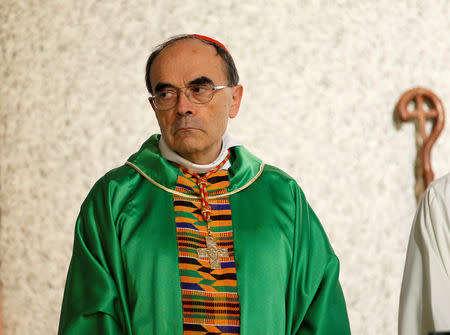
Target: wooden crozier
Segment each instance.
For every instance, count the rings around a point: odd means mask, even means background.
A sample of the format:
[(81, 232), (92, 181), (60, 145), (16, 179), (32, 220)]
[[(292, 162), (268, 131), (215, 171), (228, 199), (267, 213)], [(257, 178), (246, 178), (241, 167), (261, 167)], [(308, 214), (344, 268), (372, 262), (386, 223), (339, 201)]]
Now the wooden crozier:
[[(416, 173), (419, 169), (420, 172), (415, 174), (417, 179), (422, 178), (416, 182), (416, 196), (419, 200), (424, 191), (433, 180), (434, 176), (431, 164), (431, 149), (441, 132), (444, 126), (445, 117), (445, 113), (443, 105), (440, 99), (432, 91), (425, 88), (418, 87), (409, 90), (402, 95), (397, 105), (397, 109), (400, 120), (405, 122), (412, 120), (416, 121), (416, 135), (419, 134), (416, 139), (421, 139), (418, 144), (418, 154), (416, 162)], [(426, 123), (427, 119), (432, 121), (432, 128), (430, 134), (427, 134)]]

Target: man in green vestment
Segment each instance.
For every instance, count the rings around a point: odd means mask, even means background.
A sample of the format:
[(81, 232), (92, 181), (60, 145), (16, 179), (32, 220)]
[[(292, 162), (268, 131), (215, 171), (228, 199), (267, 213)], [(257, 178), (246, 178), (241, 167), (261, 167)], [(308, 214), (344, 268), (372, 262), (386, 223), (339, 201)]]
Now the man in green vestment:
[(237, 116), (243, 91), (232, 57), (223, 44), (203, 35), (182, 35), (171, 39), (160, 46), (151, 54), (147, 63), (146, 82), (151, 96), (149, 100), (160, 126), (161, 135), (152, 135), (124, 165), (109, 172), (96, 183), (82, 205), (76, 225), (72, 259), (67, 278), (58, 333), (62, 335), (81, 334), (119, 334), (150, 335), (177, 334), (310, 335), (350, 334), (345, 302), (339, 281), (339, 264), (322, 227), (297, 183), (287, 174), (255, 157), (226, 133), (228, 119)]

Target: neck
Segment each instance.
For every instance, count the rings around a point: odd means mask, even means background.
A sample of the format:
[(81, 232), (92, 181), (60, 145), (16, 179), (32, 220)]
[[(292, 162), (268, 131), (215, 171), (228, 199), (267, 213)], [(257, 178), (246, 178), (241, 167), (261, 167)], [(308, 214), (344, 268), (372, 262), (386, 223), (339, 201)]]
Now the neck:
[(175, 152), (179, 155), (185, 159), (195, 164), (202, 165), (207, 165), (212, 163), (217, 159), (221, 152), (222, 146), (222, 142), (219, 147), (215, 148), (214, 148), (207, 153), (206, 154), (202, 152), (202, 153), (195, 152), (191, 153), (185, 153)]
[[(241, 145), (241, 144), (230, 137), (229, 135), (225, 134), (222, 139), (222, 149), (215, 153), (215, 157), (209, 158), (207, 164), (198, 163), (193, 160), (197, 158), (189, 155), (182, 156), (177, 153), (170, 148), (161, 136), (159, 143), (159, 147), (162, 157), (170, 161), (187, 168), (197, 173), (205, 173), (215, 168), (225, 157), (228, 151), (228, 149), (234, 146)], [(226, 164), (224, 168), (228, 168)]]

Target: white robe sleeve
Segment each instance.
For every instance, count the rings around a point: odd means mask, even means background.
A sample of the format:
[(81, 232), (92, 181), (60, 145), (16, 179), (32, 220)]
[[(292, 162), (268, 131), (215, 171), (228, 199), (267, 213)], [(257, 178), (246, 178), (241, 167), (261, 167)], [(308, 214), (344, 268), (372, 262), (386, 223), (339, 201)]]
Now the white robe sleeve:
[(399, 335), (426, 335), (432, 331), (450, 331), (450, 173), (431, 184), (422, 198), (416, 213), (411, 232), (408, 248), (400, 296), (399, 317)]

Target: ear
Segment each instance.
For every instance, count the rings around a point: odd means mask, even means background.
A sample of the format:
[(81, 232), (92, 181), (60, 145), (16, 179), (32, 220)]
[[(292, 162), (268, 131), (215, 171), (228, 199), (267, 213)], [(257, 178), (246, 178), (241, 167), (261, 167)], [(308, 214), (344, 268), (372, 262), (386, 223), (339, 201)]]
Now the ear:
[(241, 85), (237, 85), (231, 88), (232, 99), (232, 103), (228, 114), (231, 119), (236, 117), (239, 111), (241, 101), (243, 93), (243, 86)]
[(155, 113), (157, 113), (157, 110), (151, 97), (149, 97), (148, 100), (151, 106)]

